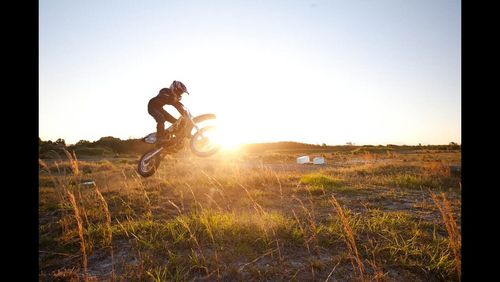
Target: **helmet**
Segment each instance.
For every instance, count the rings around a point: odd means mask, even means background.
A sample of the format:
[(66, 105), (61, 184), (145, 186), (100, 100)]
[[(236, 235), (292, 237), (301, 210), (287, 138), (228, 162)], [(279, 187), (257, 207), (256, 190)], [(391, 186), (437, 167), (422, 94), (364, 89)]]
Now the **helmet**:
[(182, 93), (186, 92), (185, 93), (189, 94), (186, 87), (182, 82), (174, 80), (170, 86), (170, 88), (173, 92), (182, 94)]

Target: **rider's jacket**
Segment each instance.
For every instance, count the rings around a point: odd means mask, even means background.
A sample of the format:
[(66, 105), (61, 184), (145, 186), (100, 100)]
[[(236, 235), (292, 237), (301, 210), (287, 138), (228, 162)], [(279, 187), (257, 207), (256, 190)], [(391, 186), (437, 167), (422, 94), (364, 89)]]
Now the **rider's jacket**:
[(150, 100), (148, 104), (148, 108), (158, 109), (168, 104), (173, 106), (178, 110), (181, 115), (185, 116), (186, 114), (185, 109), (184, 111), (183, 106), (180, 102), (180, 95), (177, 95), (172, 91), (168, 88), (162, 88), (159, 92), (159, 94), (151, 99)]

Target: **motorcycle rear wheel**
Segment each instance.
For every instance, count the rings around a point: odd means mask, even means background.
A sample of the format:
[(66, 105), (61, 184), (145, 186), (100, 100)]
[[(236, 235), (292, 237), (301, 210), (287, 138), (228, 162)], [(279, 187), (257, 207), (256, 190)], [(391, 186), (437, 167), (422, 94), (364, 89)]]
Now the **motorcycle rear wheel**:
[(195, 133), (192, 137), (190, 141), (190, 147), (192, 152), (196, 155), (202, 157), (207, 157), (212, 155), (218, 152), (221, 146), (213, 141), (210, 137), (210, 133), (212, 133), (216, 130), (215, 126), (208, 126), (201, 129)]

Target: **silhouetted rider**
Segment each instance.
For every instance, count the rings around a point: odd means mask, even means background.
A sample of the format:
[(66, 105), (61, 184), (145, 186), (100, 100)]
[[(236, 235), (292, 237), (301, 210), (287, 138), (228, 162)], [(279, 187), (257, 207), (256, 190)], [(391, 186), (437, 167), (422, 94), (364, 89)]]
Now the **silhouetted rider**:
[(154, 118), (157, 123), (157, 138), (158, 142), (163, 142), (168, 140), (170, 136), (166, 135), (164, 124), (166, 120), (172, 124), (174, 124), (177, 120), (162, 108), (166, 105), (171, 105), (177, 109), (182, 116), (186, 116), (187, 114), (183, 108), (183, 106), (180, 102), (182, 94), (185, 93), (189, 94), (186, 87), (182, 82), (178, 81), (173, 81), (169, 88), (163, 88), (159, 91), (158, 95), (149, 100), (148, 105), (148, 113)]

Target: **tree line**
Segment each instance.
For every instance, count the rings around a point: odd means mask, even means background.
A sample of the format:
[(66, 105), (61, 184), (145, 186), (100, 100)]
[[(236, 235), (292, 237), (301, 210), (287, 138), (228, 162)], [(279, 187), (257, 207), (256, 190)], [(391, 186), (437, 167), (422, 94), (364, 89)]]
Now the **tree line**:
[[(55, 141), (44, 141), (39, 138), (39, 157), (44, 159), (51, 158), (59, 158), (64, 155), (63, 149), (73, 152), (78, 156), (113, 157), (136, 155), (140, 155), (151, 149), (153, 145), (143, 142), (142, 139), (132, 139), (122, 140), (118, 138), (110, 136), (106, 136), (92, 142), (85, 140), (80, 140), (75, 144), (67, 145), (64, 139), (59, 138)], [(283, 141), (281, 142), (263, 143), (245, 144), (241, 146), (242, 151), (249, 153), (262, 153), (266, 152), (308, 150), (314, 151), (361, 152), (365, 151), (374, 153), (398, 150), (460, 150), (462, 146), (454, 142), (445, 145), (395, 145), (391, 144), (383, 145), (353, 145), (352, 143), (344, 145), (337, 145), (331, 146), (324, 143), (320, 145), (303, 143), (290, 141)]]
[(76, 143), (71, 145), (67, 145), (64, 139), (59, 138), (55, 141), (44, 141), (39, 138), (39, 158), (58, 158), (64, 149), (68, 150), (70, 152), (74, 151), (77, 156), (83, 155), (87, 156), (114, 157), (122, 155), (133, 155), (145, 153), (152, 145), (144, 142), (140, 139), (134, 139), (122, 140), (118, 138), (110, 136), (106, 136), (99, 139), (99, 140), (91, 142), (86, 140), (81, 140)]

